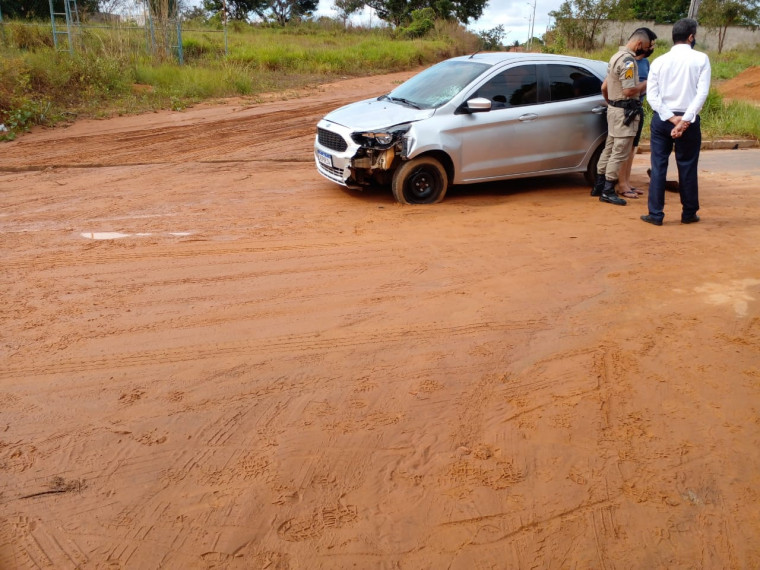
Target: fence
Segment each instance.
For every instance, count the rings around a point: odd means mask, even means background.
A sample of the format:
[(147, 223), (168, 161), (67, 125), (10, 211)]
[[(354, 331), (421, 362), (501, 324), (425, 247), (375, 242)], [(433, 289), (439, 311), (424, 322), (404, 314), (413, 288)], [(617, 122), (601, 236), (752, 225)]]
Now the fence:
[(225, 25), (221, 30), (185, 28), (180, 18), (158, 19), (146, 13), (135, 18), (123, 19), (119, 17), (105, 18), (101, 23), (90, 21), (81, 22), (63, 12), (51, 14), (51, 19), (48, 23), (4, 20), (0, 11), (0, 41), (3, 45), (26, 49), (48, 47), (72, 53), (83, 51), (93, 51), (122, 56), (145, 55), (157, 61), (175, 60), (180, 64), (184, 63), (187, 56), (215, 54), (221, 57), (228, 55), (227, 29)]
[[(672, 24), (667, 25), (644, 21), (609, 21), (603, 23), (598, 36), (598, 42), (602, 45), (623, 45), (634, 30), (640, 27), (648, 27), (654, 31), (663, 44), (671, 43)], [(731, 26), (727, 28), (726, 40), (722, 50), (728, 50), (745, 47), (753, 47), (760, 44), (760, 29), (756, 30), (746, 27)], [(716, 29), (700, 26), (698, 33), (698, 48), (714, 51), (718, 51), (718, 37)]]

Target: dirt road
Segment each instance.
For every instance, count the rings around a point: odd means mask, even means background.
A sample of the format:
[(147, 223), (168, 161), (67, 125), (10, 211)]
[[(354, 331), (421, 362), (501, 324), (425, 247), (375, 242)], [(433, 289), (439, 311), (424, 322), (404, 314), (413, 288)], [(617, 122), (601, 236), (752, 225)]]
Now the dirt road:
[[(318, 177), (310, 155), (315, 122), (327, 111), (345, 102), (385, 92), (408, 73), (314, 89), (309, 95), (253, 104), (238, 103), (75, 124), (69, 128), (35, 133), (0, 147), (0, 285), (0, 568), (269, 569), (757, 568), (760, 564), (760, 324), (760, 150), (710, 151), (701, 162), (702, 223), (681, 226), (677, 196), (669, 193), (664, 227), (643, 224), (644, 198), (620, 209), (591, 199), (580, 175), (454, 189), (439, 206), (401, 207), (386, 193), (348, 192)], [(634, 165), (633, 184), (645, 186), (648, 155), (638, 155)]]

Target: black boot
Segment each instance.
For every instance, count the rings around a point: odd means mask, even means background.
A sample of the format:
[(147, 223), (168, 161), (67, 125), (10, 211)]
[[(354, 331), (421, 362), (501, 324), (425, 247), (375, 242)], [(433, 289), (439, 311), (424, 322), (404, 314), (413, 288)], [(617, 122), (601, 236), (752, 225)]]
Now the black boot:
[(621, 198), (616, 194), (615, 189), (615, 185), (617, 184), (617, 180), (611, 181), (605, 179), (605, 184), (601, 194), (599, 198), (600, 201), (610, 203), (616, 205), (624, 206), (627, 204), (626, 200)]
[(605, 175), (597, 173), (595, 183), (592, 188), (590, 195), (597, 197), (602, 195), (603, 190), (605, 183)]

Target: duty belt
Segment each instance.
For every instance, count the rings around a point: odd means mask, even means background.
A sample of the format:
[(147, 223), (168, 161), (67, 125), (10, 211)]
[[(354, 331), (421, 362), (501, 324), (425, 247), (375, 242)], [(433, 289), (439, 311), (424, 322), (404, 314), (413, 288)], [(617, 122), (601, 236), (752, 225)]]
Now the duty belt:
[(624, 119), (623, 123), (626, 127), (634, 120), (636, 116), (641, 116), (643, 121), (643, 107), (641, 101), (638, 99), (623, 99), (621, 100), (615, 100), (609, 101), (609, 105), (615, 107), (624, 109)]

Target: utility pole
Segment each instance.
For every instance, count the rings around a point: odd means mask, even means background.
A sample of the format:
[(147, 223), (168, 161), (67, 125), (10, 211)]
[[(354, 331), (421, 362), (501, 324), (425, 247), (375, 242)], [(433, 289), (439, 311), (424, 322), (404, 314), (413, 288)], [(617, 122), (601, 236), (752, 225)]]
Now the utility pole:
[(532, 14), (530, 18), (529, 33), (529, 37), (526, 46), (527, 51), (530, 51), (532, 49), (532, 45), (534, 33), (535, 14), (536, 10), (536, 4), (537, 0), (533, 0), (532, 9)]
[(225, 55), (229, 55), (228, 48), (228, 38), (227, 29), (228, 11), (227, 4), (226, 0), (223, 0), (223, 17), (224, 35)]

